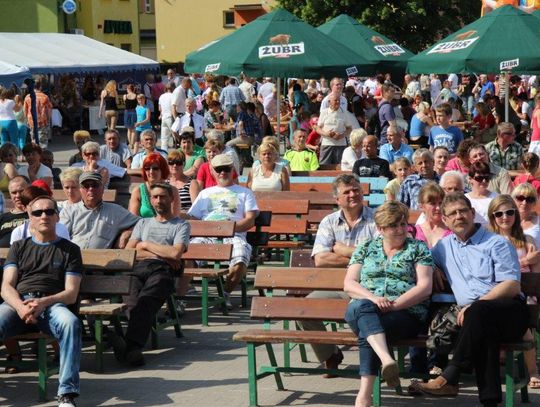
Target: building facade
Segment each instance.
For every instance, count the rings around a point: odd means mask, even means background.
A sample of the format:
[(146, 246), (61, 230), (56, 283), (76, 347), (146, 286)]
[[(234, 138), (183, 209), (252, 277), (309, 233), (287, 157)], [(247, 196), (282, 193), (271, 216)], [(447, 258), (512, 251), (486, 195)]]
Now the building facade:
[(247, 0), (176, 0), (170, 1), (156, 0), (155, 7), (157, 61), (161, 63), (173, 63), (184, 62), (187, 54), (216, 39), (226, 35), (245, 24), (270, 11), (271, 7), (275, 4), (275, 0), (265, 0), (261, 1)]
[(75, 15), (67, 15), (62, 11), (58, 0), (0, 0), (0, 25), (2, 32), (40, 32), (45, 33), (49, 32), (56, 33), (61, 33), (65, 32), (65, 28), (74, 23), (75, 19)]

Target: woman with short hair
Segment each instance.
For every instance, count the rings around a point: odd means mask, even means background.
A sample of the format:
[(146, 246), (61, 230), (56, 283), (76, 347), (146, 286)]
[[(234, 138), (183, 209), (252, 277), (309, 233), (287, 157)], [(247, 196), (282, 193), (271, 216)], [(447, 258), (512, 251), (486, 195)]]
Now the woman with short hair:
[(81, 148), (81, 152), (83, 159), (82, 171), (85, 172), (90, 171), (99, 173), (102, 177), (102, 181), (105, 188), (107, 188), (110, 180), (109, 176), (109, 172), (107, 168), (103, 166), (99, 165), (100, 155), (100, 147), (98, 143), (93, 141), (87, 141)]
[(283, 166), (278, 163), (279, 154), (273, 144), (268, 143), (264, 143), (259, 146), (257, 152), (261, 163), (252, 167), (248, 175), (247, 187), (255, 191), (287, 191), (290, 189), (288, 172)]
[(80, 189), (79, 178), (83, 171), (79, 168), (68, 168), (60, 174), (60, 179), (62, 186), (63, 191), (66, 196), (66, 200), (58, 201), (58, 207), (60, 211), (66, 207), (74, 204), (81, 201), (82, 197), (81, 196)]
[(367, 135), (366, 130), (359, 128), (361, 129), (355, 129), (351, 131), (349, 139), (351, 145), (345, 149), (342, 156), (340, 169), (343, 171), (352, 171), (355, 162), (359, 160), (363, 157), (362, 144), (363, 140)]

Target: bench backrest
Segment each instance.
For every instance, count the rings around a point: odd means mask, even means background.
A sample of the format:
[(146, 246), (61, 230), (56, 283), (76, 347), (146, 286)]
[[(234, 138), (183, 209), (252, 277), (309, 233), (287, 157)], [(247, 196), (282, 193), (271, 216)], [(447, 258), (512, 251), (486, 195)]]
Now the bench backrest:
[(298, 267), (287, 268), (277, 267), (267, 267), (259, 266), (256, 273), (254, 287), (258, 289), (276, 289), (299, 290), (316, 290), (339, 291), (343, 291), (343, 283), (346, 272), (346, 268), (330, 268)]
[(331, 193), (321, 192), (304, 192), (284, 191), (279, 192), (254, 192), (257, 201), (262, 200), (276, 200), (280, 201), (287, 200), (309, 200), (310, 209), (313, 205), (324, 206), (328, 206), (332, 207), (337, 206), (336, 200)]
[[(266, 232), (274, 234), (287, 234), (298, 235), (307, 233), (307, 221), (304, 219), (287, 219), (272, 217), (272, 221), (270, 226), (266, 226), (261, 228), (261, 232)], [(254, 227), (251, 231), (255, 231)]]
[(235, 221), (209, 221), (193, 220), (189, 220), (191, 227), (190, 237), (213, 237), (220, 238), (233, 237), (235, 228)]
[(297, 192), (307, 192), (311, 191), (318, 192), (332, 193), (332, 184), (316, 183), (290, 183), (290, 191)]
[(108, 296), (125, 295), (129, 294), (132, 280), (133, 277), (129, 275), (116, 275), (112, 276), (108, 275), (85, 275), (81, 282), (80, 293), (81, 294), (96, 296)]
[(309, 200), (303, 199), (284, 200), (266, 199), (260, 199), (262, 200), (257, 200), (257, 204), (261, 212), (262, 211), (267, 211), (272, 212), (273, 215), (286, 215), (290, 214), (297, 215), (305, 215), (309, 213)]
[(352, 174), (352, 171), (342, 171), (337, 169), (335, 170), (321, 169), (323, 170), (307, 171), (292, 171), (292, 176), (309, 176), (324, 177), (322, 176), (331, 177), (335, 177), (341, 174)]
[[(116, 202), (117, 195), (117, 191), (113, 189), (106, 189), (103, 193), (103, 201), (108, 202)], [(54, 189), (52, 190), (53, 194), (53, 198), (57, 201), (64, 201), (67, 199), (65, 194), (63, 190), (61, 189)]]
[(132, 249), (85, 249), (81, 251), (84, 269), (88, 271), (115, 272), (131, 271), (134, 267), (136, 255), (136, 250)]
[(331, 321), (343, 322), (347, 306), (349, 301), (344, 299), (322, 299), (308, 298), (286, 297), (252, 297), (251, 319), (260, 319), (268, 321), (273, 320), (308, 320)]
[(190, 243), (186, 252), (182, 256), (182, 260), (200, 260), (216, 262), (227, 261), (231, 259), (232, 251), (232, 244), (211, 244), (213, 245), (198, 243)]

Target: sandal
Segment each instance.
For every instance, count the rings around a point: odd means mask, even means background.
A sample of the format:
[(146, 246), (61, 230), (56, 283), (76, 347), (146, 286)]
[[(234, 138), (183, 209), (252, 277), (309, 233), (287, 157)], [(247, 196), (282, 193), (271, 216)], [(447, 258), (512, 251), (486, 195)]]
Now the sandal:
[(534, 376), (529, 379), (528, 387), (531, 389), (540, 389), (540, 378), (538, 376)]
[(392, 362), (382, 366), (381, 373), (382, 378), (384, 379), (388, 387), (393, 388), (400, 386), (399, 370), (398, 366), (396, 362)]

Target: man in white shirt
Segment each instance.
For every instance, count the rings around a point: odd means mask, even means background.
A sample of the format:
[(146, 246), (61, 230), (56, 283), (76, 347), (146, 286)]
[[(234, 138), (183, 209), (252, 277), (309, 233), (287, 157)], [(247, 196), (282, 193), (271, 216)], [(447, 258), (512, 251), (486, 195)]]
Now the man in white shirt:
[(196, 102), (193, 98), (189, 98), (185, 100), (185, 114), (180, 117), (177, 117), (171, 127), (172, 132), (176, 135), (180, 133), (181, 129), (188, 127), (192, 127), (195, 131), (195, 143), (202, 147), (204, 144), (203, 139), (204, 131), (207, 127), (204, 117), (196, 113)]
[(173, 100), (173, 91), (175, 90), (175, 86), (174, 82), (168, 82), (165, 87), (165, 92), (159, 97), (158, 104), (160, 113), (161, 121), (161, 147), (163, 150), (167, 150), (172, 140), (172, 132), (171, 128), (173, 123), (173, 115), (172, 110)]
[(273, 90), (275, 85), (272, 82), (272, 78), (264, 78), (264, 80), (263, 84), (259, 87), (257, 99), (262, 103), (264, 103), (264, 101), (265, 97), (272, 93)]
[(347, 100), (345, 96), (343, 96), (343, 80), (340, 78), (333, 78), (330, 83), (331, 92), (322, 100), (320, 109), (321, 113), (323, 109), (329, 108), (329, 102), (331, 95), (339, 96), (340, 103), (340, 107), (343, 111), (347, 111)]
[(181, 86), (175, 88), (172, 94), (171, 112), (175, 120), (179, 116), (183, 115), (185, 112), (185, 101), (188, 97), (188, 90), (191, 84), (191, 81), (189, 77), (182, 78)]

